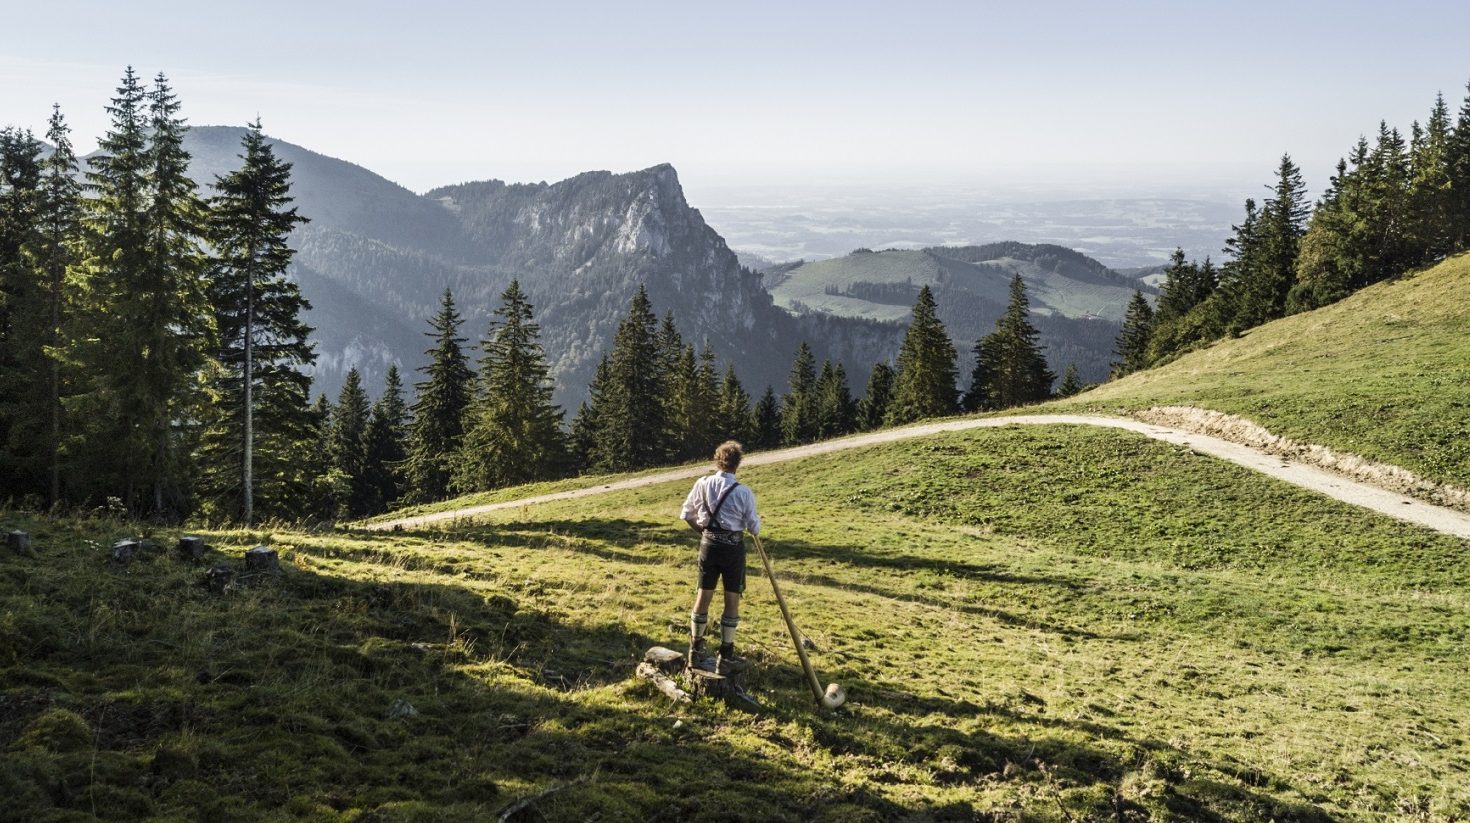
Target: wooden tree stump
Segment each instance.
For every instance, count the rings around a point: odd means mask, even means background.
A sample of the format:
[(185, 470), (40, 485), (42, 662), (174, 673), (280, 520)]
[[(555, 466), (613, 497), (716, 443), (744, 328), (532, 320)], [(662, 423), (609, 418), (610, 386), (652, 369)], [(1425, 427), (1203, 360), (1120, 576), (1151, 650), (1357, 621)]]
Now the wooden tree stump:
[(274, 549), (261, 545), (248, 550), (245, 554), (246, 572), (261, 573), (277, 574), (281, 573), (278, 555)]
[(116, 565), (125, 567), (131, 564), (143, 547), (142, 541), (137, 539), (126, 538), (115, 541), (112, 545), (110, 553), (110, 559)]
[(233, 577), (233, 570), (227, 565), (216, 565), (208, 570), (204, 576), (204, 583), (209, 590), (217, 594), (223, 594), (229, 586)]
[(722, 699), (747, 709), (755, 703), (746, 692), (745, 677), (748, 667), (742, 663), (726, 664), (720, 672), (713, 671), (714, 657), (699, 661), (695, 667), (687, 667), (687, 654), (656, 645), (648, 650), (637, 668), (637, 675), (651, 681), (666, 695), (681, 702), (688, 702), (694, 698)]
[(6, 542), (7, 548), (16, 553), (26, 557), (36, 557), (36, 552), (31, 541), (29, 533), (21, 530), (12, 530), (6, 533)]
[(679, 673), (684, 669), (686, 656), (684, 654), (662, 646), (656, 646), (648, 649), (644, 658), (644, 662), (651, 664), (664, 673), (671, 675)]
[(183, 559), (196, 563), (202, 560), (207, 547), (202, 538), (195, 536), (185, 536), (180, 538), (176, 546), (176, 552)]

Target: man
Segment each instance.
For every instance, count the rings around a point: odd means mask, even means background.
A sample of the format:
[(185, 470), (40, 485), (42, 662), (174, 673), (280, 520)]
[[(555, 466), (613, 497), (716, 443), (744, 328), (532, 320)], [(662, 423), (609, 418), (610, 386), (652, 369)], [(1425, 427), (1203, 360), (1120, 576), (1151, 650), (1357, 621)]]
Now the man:
[(725, 441), (716, 450), (714, 456), (717, 471), (696, 481), (682, 507), (681, 516), (692, 529), (701, 533), (698, 569), (698, 588), (691, 616), (691, 637), (687, 664), (692, 667), (704, 656), (708, 613), (717, 581), (723, 584), (724, 608), (720, 623), (721, 639), (716, 664), (717, 672), (734, 659), (734, 642), (739, 622), (739, 604), (745, 585), (745, 550), (743, 530), (758, 534), (760, 526), (753, 491), (737, 482), (735, 474), (743, 457), (743, 448), (737, 441)]

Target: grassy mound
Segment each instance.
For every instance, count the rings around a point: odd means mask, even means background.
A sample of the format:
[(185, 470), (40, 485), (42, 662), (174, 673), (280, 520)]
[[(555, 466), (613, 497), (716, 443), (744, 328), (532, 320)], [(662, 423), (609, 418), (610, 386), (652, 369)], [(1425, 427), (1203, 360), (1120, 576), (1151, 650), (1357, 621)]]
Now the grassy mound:
[(0, 515), (1, 522), (33, 531), (39, 557), (0, 557), (0, 817), (376, 820), (583, 819), (963, 820), (1451, 818), (1470, 814), (1467, 576), (1464, 543), (1343, 506), (1164, 444), (1112, 430), (1010, 428), (953, 434), (743, 471), (767, 518), (767, 545), (822, 678), (846, 685), (851, 705), (836, 715), (814, 714), (767, 583), (753, 574), (740, 637), (764, 711), (745, 715), (715, 704), (676, 707), (630, 673), (645, 647), (681, 643), (691, 592), (693, 539), (675, 518), (685, 482), (497, 513), (458, 533), (211, 533), (213, 564), (264, 540), (282, 551), (284, 575), (241, 580), (222, 596), (202, 586), (202, 569), (154, 551), (123, 570), (106, 562), (106, 540), (129, 531), (125, 524)]
[(1156, 405), (1192, 405), (1244, 416), (1280, 435), (1403, 467), (1432, 480), (1470, 489), (1470, 255), (1460, 255), (1419, 274), (1370, 287), (1334, 305), (1260, 326), (1238, 339), (1221, 341), (1163, 366), (1105, 385), (1048, 409), (1134, 410)]

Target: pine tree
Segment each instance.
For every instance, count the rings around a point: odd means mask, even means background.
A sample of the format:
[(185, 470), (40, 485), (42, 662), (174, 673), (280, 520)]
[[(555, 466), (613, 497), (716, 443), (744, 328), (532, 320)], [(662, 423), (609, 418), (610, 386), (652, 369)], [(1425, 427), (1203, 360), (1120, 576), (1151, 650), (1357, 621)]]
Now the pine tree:
[[(1350, 172), (1346, 160), (1339, 160), (1336, 171), (1314, 210), (1303, 238), (1296, 268), (1296, 282), (1287, 298), (1287, 312), (1291, 314), (1318, 308), (1345, 297), (1361, 279), (1366, 261), (1358, 219), (1361, 206), (1362, 175), (1357, 164)], [(1366, 141), (1360, 141), (1354, 155), (1356, 164), (1364, 163), (1367, 153)]]
[(1029, 320), (1029, 304), (1021, 277), (1017, 274), (1011, 282), (1009, 303), (1006, 312), (998, 319), (995, 331), (976, 344), (977, 365), (972, 380), (972, 404), (979, 401), (980, 395), (975, 387), (983, 387), (983, 405), (975, 408), (1007, 408), (1036, 402), (1049, 398), (1055, 375), (1050, 371), (1038, 342), (1039, 334)]
[(368, 477), (366, 432), (370, 413), (369, 404), (356, 368), (351, 368), (347, 375), (332, 414), (328, 444), (331, 467), (346, 478), (349, 490), (346, 500), (346, 510), (349, 516), (358, 517), (371, 513), (374, 491), (372, 478)]
[(1260, 213), (1256, 228), (1259, 253), (1249, 268), (1243, 270), (1233, 327), (1242, 330), (1284, 316), (1287, 296), (1296, 280), (1297, 259), (1310, 208), (1305, 196), (1305, 187), (1299, 171), (1288, 155), (1283, 155), (1278, 168), (1278, 179), (1271, 198), (1267, 199)]
[(0, 130), (0, 499), (40, 494), (45, 488), (46, 458), (44, 427), (47, 416), (46, 362), (44, 352), (48, 316), (43, 276), (37, 269), (35, 255), (39, 239), (42, 178), (41, 146), (29, 131)]
[(718, 430), (719, 392), (720, 388), (715, 355), (709, 340), (705, 339), (702, 345), (692, 385), (693, 408), (697, 410), (690, 428), (689, 459), (709, 458), (722, 440)]
[(839, 363), (835, 364), (825, 359), (815, 385), (815, 400), (814, 409), (818, 439), (825, 439), (849, 433), (853, 430), (856, 411), (846, 379), (845, 368)]
[(409, 415), (403, 396), (402, 382), (396, 365), (390, 365), (385, 377), (385, 388), (379, 399), (373, 406), (364, 435), (366, 456), (365, 473), (370, 491), (368, 508), (371, 513), (391, 509), (402, 495), (403, 487), (402, 479), (408, 433)]
[(594, 470), (594, 462), (600, 432), (599, 413), (610, 405), (611, 377), (608, 357), (604, 355), (600, 360), (588, 390), (588, 399), (580, 405), (572, 423), (569, 438), (570, 462), (576, 472), (583, 473)]
[(206, 258), (202, 251), (206, 210), (188, 173), (189, 157), (182, 145), (187, 126), (178, 115), (179, 105), (162, 74), (148, 93), (129, 68), (108, 111), (114, 122), (90, 162), (85, 261), (81, 269), (80, 300), (68, 345), (85, 378), (67, 412), (72, 419), (87, 422), (75, 452), (87, 462), (79, 473), (90, 481), (89, 495), (120, 494), (134, 512), (179, 513), (187, 506), (188, 435), (196, 427), (203, 399), (198, 387), (212, 347), (213, 319), (205, 289)]
[(656, 465), (668, 455), (666, 407), (662, 394), (667, 378), (662, 369), (656, 319), (645, 289), (641, 285), (630, 303), (629, 312), (615, 334), (607, 366), (607, 378), (601, 404), (592, 410), (596, 423), (596, 438), (589, 461), (594, 468), (603, 471), (626, 471)]
[(794, 358), (789, 380), (789, 392), (782, 398), (781, 417), (782, 444), (791, 445), (809, 442), (817, 437), (815, 413), (815, 386), (816, 378), (814, 354), (804, 340), (800, 345)]
[(1119, 378), (1148, 367), (1148, 344), (1154, 328), (1154, 311), (1140, 290), (1135, 290), (1126, 310), (1122, 327), (1113, 352), (1120, 358), (1112, 366), (1112, 378)]
[(754, 430), (750, 395), (743, 389), (734, 368), (731, 364), (727, 369), (720, 385), (717, 404), (715, 439), (722, 441), (731, 439), (754, 446)]
[(1182, 248), (1177, 248), (1171, 257), (1157, 303), (1156, 320), (1162, 322), (1176, 318), (1181, 318), (1211, 295), (1216, 287), (1213, 265), (1207, 260), (1203, 266), (1193, 261), (1186, 262)]
[(855, 423), (859, 431), (868, 431), (881, 427), (891, 400), (895, 375), (893, 368), (886, 362), (879, 362), (874, 366), (867, 383), (864, 396), (857, 406)]
[(1148, 346), (1147, 363), (1158, 363), (1188, 348), (1193, 344), (1219, 337), (1218, 324), (1212, 316), (1213, 312), (1208, 303), (1215, 296), (1218, 283), (1216, 271), (1208, 256), (1203, 264), (1185, 260), (1183, 249), (1176, 249), (1166, 273), (1154, 317), (1154, 326)]
[(1446, 165), (1449, 177), (1449, 193), (1447, 199), (1448, 220), (1451, 227), (1450, 245), (1452, 253), (1470, 248), (1470, 84), (1467, 84), (1467, 93), (1446, 144)]
[(1366, 231), (1365, 243), (1366, 249), (1363, 277), (1356, 287), (1399, 276), (1415, 262), (1410, 239), (1412, 228), (1409, 204), (1411, 173), (1409, 157), (1401, 133), (1381, 122), (1377, 141), (1363, 166), (1363, 201), (1356, 218), (1363, 221)]
[(331, 448), (332, 422), (335, 411), (325, 394), (321, 394), (310, 410), (309, 417), (314, 435), (313, 447), (302, 462), (311, 484), (305, 509), (312, 516), (326, 520), (337, 520), (346, 516), (347, 501), (351, 492), (349, 478), (339, 470), (333, 467)]
[(242, 143), (242, 167), (215, 180), (216, 196), (211, 200), (210, 235), (216, 256), (210, 271), (208, 298), (213, 307), (219, 345), (214, 355), (219, 365), (212, 387), (215, 399), (201, 443), (201, 486), (220, 511), (250, 526), (259, 512), (280, 517), (296, 514), (309, 482), (298, 459), (313, 439), (308, 407), (310, 379), (302, 370), (316, 361), (303, 313), (311, 307), (295, 284), (285, 276), (294, 252), (287, 244), (293, 228), (307, 221), (290, 206), (290, 164), (277, 159), (257, 121), (249, 126)]
[[(1245, 214), (1241, 224), (1232, 226), (1232, 235), (1227, 240), (1223, 250), (1229, 258), (1222, 267), (1219, 288), (1214, 300), (1219, 329), (1223, 333), (1236, 335), (1245, 329), (1235, 322), (1243, 303), (1246, 289), (1261, 265), (1262, 245), (1260, 238), (1260, 212), (1254, 199), (1248, 197), (1244, 204)], [(1119, 376), (1115, 364), (1114, 377)]]
[(436, 342), (427, 353), (431, 362), (419, 370), (426, 374), (426, 380), (417, 384), (405, 465), (405, 502), (420, 503), (442, 499), (447, 496), (456, 458), (462, 446), (464, 417), (472, 391), (473, 375), (462, 348), (465, 339), (458, 335), (462, 321), (455, 308), (451, 291), (447, 287), (441, 299), (441, 309), (430, 322), (431, 331), (425, 333)]
[(957, 410), (956, 377), (956, 353), (953, 344), (939, 319), (931, 289), (926, 285), (921, 288), (913, 309), (911, 321), (899, 353), (892, 400), (886, 412), (885, 423), (892, 425), (901, 424), (924, 418), (953, 414)]
[(1064, 373), (1061, 383), (1056, 392), (1056, 398), (1065, 398), (1074, 396), (1081, 392), (1082, 388), (1079, 378), (1078, 372), (1075, 364), (1069, 364)]
[(768, 385), (760, 399), (752, 411), (753, 444), (755, 448), (766, 449), (774, 448), (780, 445), (782, 440), (781, 411), (779, 402), (772, 387)]
[(672, 310), (666, 310), (658, 335), (657, 344), (659, 367), (663, 380), (660, 396), (663, 407), (664, 419), (668, 429), (662, 440), (667, 450), (666, 457), (672, 460), (678, 458), (692, 438), (693, 422), (693, 399), (689, 392), (693, 379), (693, 372), (696, 367), (693, 348), (685, 343), (677, 328)]
[(562, 410), (551, 401), (553, 388), (531, 305), (515, 279), (501, 295), (501, 306), (496, 310), (488, 338), (481, 343), (482, 355), (475, 396), (469, 407), (456, 486), (463, 491), (476, 491), (548, 478), (558, 474), (565, 462), (566, 449), (561, 429)]
[(38, 221), (39, 227), (35, 255), (37, 267), (43, 275), (46, 289), (48, 323), (44, 337), (48, 391), (46, 416), (49, 426), (47, 445), (49, 499), (53, 509), (62, 502), (62, 467), (63, 395), (66, 391), (63, 381), (62, 354), (69, 296), (68, 276), (77, 261), (77, 248), (81, 238), (82, 197), (76, 158), (65, 121), (58, 106), (54, 106), (45, 138), (54, 148), (43, 164)]
[(1450, 252), (1455, 239), (1451, 205), (1450, 128), (1448, 108), (1442, 95), (1437, 95), (1427, 123), (1421, 136), (1416, 128), (1411, 150), (1411, 177), (1408, 194), (1410, 212), (1413, 224), (1411, 231), (1413, 248), (1410, 258), (1413, 264), (1421, 264), (1442, 258)]

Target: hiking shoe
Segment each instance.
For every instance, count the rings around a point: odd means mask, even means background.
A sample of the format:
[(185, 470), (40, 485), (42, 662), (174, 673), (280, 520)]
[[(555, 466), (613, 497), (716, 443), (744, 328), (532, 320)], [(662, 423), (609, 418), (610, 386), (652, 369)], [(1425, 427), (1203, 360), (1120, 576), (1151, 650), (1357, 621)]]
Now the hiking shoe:
[(706, 644), (704, 638), (691, 639), (691, 641), (687, 655), (686, 664), (687, 668), (697, 668), (699, 663), (706, 657)]
[(718, 650), (716, 658), (716, 672), (722, 674), (732, 670), (738, 670), (744, 668), (746, 660), (735, 655), (733, 644), (722, 644)]

